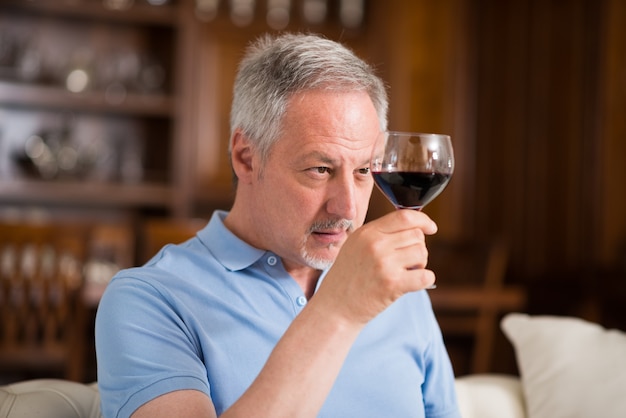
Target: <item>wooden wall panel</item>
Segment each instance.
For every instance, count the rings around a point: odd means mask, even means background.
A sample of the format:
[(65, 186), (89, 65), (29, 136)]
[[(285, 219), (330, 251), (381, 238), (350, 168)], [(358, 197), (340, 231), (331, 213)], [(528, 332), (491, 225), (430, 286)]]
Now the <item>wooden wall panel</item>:
[[(424, 210), (440, 225), (440, 235), (451, 238), (463, 235), (471, 209), (468, 205), (467, 195), (472, 177), (465, 174), (473, 166), (472, 155), (472, 132), (465, 129), (470, 122), (466, 117), (464, 100), (466, 95), (467, 79), (472, 74), (469, 58), (465, 53), (469, 40), (465, 35), (467, 21), (464, 8), (467, 2), (463, 0), (450, 0), (439, 2), (420, 0), (410, 2), (392, 0), (384, 2), (370, 2), (371, 26), (368, 31), (372, 63), (379, 63), (378, 67), (389, 86), (390, 104), (389, 127), (395, 130), (444, 133), (452, 135), (456, 158), (455, 176), (444, 192)], [(379, 192), (375, 191), (370, 210), (370, 218), (375, 218), (393, 209)]]
[(600, 133), (603, 139), (603, 147), (601, 151), (600, 182), (597, 187), (601, 192), (599, 200), (590, 202), (603, 210), (597, 224), (602, 233), (598, 255), (603, 263), (617, 262), (626, 268), (626, 104), (626, 2), (619, 0), (609, 0), (606, 11), (607, 21), (604, 27), (603, 43), (606, 47), (604, 55), (606, 62), (605, 72), (601, 74), (603, 95)]
[(194, 156), (196, 171), (195, 195), (201, 204), (210, 208), (214, 206), (229, 207), (232, 176), (228, 154), (230, 129), (229, 125), (230, 109), (232, 98), (232, 88), (239, 60), (246, 45), (251, 38), (247, 36), (231, 32), (221, 33), (215, 30), (209, 25), (204, 25), (199, 34), (202, 47), (198, 58), (199, 76), (198, 116), (197, 120), (200, 134), (197, 139), (197, 152)]
[(598, 180), (592, 174), (599, 170), (602, 162), (593, 157), (601, 142), (597, 135), (597, 111), (600, 62), (598, 52), (603, 14), (603, 3), (583, 0), (565, 2), (537, 0), (504, 2), (489, 0), (473, 1), (476, 8), (477, 30), (478, 78), (476, 172), (476, 233), (505, 234), (513, 246), (513, 276), (521, 280), (543, 276), (548, 272), (566, 272), (580, 270), (596, 263), (588, 246), (594, 245), (593, 217), (603, 216), (585, 195), (585, 190), (593, 190)]
[(476, 77), (473, 81), (476, 91), (475, 102), (466, 102), (467, 109), (475, 109), (475, 154), (474, 189), (470, 194), (473, 198), (470, 205), (474, 207), (474, 217), (468, 226), (473, 236), (482, 238), (499, 237), (508, 241), (513, 253), (521, 253), (524, 248), (522, 239), (525, 229), (525, 207), (528, 203), (523, 191), (526, 183), (526, 141), (528, 137), (526, 133), (528, 93), (529, 29), (527, 25), (530, 11), (526, 2), (510, 2), (489, 1), (479, 3), (473, 2), (469, 18), (475, 20), (475, 32), (467, 35), (475, 37)]

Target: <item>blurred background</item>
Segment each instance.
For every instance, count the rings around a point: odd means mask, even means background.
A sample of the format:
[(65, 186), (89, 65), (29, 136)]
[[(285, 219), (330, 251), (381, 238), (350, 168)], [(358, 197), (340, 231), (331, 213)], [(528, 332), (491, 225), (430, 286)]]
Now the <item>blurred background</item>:
[[(95, 380), (92, 322), (100, 293), (115, 270), (145, 262), (163, 243), (185, 240), (217, 209), (228, 209), (232, 200), (231, 175), (227, 152), (231, 91), (237, 65), (247, 43), (264, 32), (309, 31), (343, 42), (375, 66), (390, 88), (390, 129), (451, 134), (455, 148), (457, 168), (448, 188), (425, 210), (441, 227), (432, 241), (431, 264), (438, 275), (438, 289), (430, 292), (458, 375), (480, 371), (516, 372), (511, 349), (499, 330), (498, 320), (509, 311), (576, 316), (626, 330), (626, 83), (626, 1), (611, 0), (0, 0), (0, 224), (0, 382), (43, 376), (59, 376), (82, 381)], [(373, 219), (393, 209), (376, 190), (368, 217)], [(24, 232), (35, 227), (48, 228), (48, 232)]]

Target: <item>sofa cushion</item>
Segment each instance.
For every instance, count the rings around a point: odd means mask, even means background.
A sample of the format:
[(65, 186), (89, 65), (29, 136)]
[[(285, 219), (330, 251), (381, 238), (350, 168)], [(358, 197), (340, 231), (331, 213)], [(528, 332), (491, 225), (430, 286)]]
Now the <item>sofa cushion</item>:
[(515, 313), (504, 316), (501, 325), (504, 332), (514, 346), (529, 418), (543, 418), (566, 417), (570, 418), (595, 417), (609, 418), (626, 416), (626, 397), (623, 392), (626, 385), (626, 334), (617, 330), (607, 330), (596, 324), (573, 317), (535, 316)]
[(100, 418), (100, 399), (96, 384), (83, 384), (64, 380), (50, 379), (34, 379), (7, 385), (0, 387), (0, 418), (36, 417), (57, 418)]
[(475, 374), (455, 378), (455, 383), (460, 410), (463, 418), (525, 418), (526, 416), (520, 380), (514, 376), (495, 374)]

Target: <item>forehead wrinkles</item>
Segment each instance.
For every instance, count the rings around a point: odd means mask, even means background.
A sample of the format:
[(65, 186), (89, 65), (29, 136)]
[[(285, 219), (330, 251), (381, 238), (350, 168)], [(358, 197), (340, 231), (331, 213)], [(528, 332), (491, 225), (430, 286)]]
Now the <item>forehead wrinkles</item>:
[[(315, 148), (308, 152), (304, 148), (301, 157), (304, 160), (319, 162), (334, 166), (338, 166), (346, 163), (350, 163), (358, 166), (369, 163), (371, 146), (358, 146), (364, 141), (358, 141), (347, 139), (341, 139), (337, 141), (335, 140), (320, 142), (315, 142), (310, 146)], [(337, 147), (347, 149), (348, 154), (337, 150)]]
[(294, 95), (291, 99), (291, 105), (284, 114), (282, 122), (282, 132), (279, 141), (286, 140), (282, 146), (292, 148), (288, 152), (306, 156), (310, 152), (319, 151), (318, 157), (334, 159), (346, 158), (368, 159), (378, 131), (378, 125), (370, 122), (375, 115), (370, 99), (366, 94), (361, 92), (335, 93), (324, 91), (313, 91)]
[(291, 97), (282, 119), (283, 125), (286, 129), (291, 125), (298, 129), (308, 126), (312, 126), (326, 129), (319, 132), (321, 135), (342, 132), (342, 128), (347, 126), (362, 127), (365, 113), (371, 111), (371, 116), (377, 117), (371, 100), (366, 93), (358, 91), (341, 91), (311, 90), (304, 92), (299, 92)]

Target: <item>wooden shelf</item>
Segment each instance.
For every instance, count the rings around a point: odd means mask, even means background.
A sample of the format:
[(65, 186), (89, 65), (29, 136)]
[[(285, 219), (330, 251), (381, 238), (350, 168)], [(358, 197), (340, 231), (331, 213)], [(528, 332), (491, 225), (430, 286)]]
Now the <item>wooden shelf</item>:
[(129, 93), (118, 105), (107, 102), (104, 91), (92, 91), (80, 93), (73, 93), (58, 87), (45, 86), (29, 84), (18, 84), (0, 81), (0, 104), (11, 106), (49, 108), (86, 111), (142, 116), (171, 117), (174, 112), (174, 99), (166, 95), (145, 95)]
[[(178, 173), (180, 150), (186, 138), (181, 138), (181, 89), (177, 86), (186, 65), (182, 39), (190, 16), (191, 0), (171, 0), (166, 5), (154, 6), (143, 0), (135, 0), (125, 11), (108, 8), (102, 0), (0, 0), (0, 22), (17, 41), (9, 45), (14, 53), (4, 62), (0, 79), (0, 109), (12, 115), (1, 123), (4, 131), (10, 133), (0, 149), (0, 166), (7, 167), (0, 176), (0, 203), (4, 204), (79, 209), (105, 208), (114, 212), (140, 213), (146, 210), (178, 211), (181, 179)], [(110, 170), (121, 170), (124, 158), (137, 158), (145, 175), (142, 182), (118, 182), (106, 180), (83, 180), (75, 177), (47, 180), (21, 173), (10, 156), (11, 150), (20, 149), (31, 135), (40, 134), (44, 140), (53, 143), (59, 134), (84, 156), (91, 152), (89, 139), (96, 138), (102, 146), (97, 151)], [(90, 83), (84, 91), (75, 93), (65, 88), (64, 65), (71, 66), (76, 52), (83, 49), (91, 53), (83, 64), (90, 72)], [(143, 75), (126, 61), (126, 67), (109, 59), (121, 59), (127, 51), (142, 61), (140, 65), (149, 65), (153, 62), (164, 69), (164, 78), (158, 86), (143, 85), (139, 77)], [(19, 71), (22, 54), (28, 48), (40, 52), (41, 70), (32, 77), (25, 77)], [(105, 89), (119, 76), (120, 89)], [(31, 29), (36, 36), (32, 40), (24, 35)], [(103, 60), (111, 64), (107, 67), (100, 67)], [(67, 121), (66, 112), (72, 115), (71, 123)]]
[(102, 5), (102, 2), (85, 0), (49, 0), (36, 2), (25, 0), (2, 0), (0, 8), (9, 8), (13, 10), (50, 16), (78, 18), (96, 20), (105, 20), (122, 23), (167, 26), (174, 26), (176, 22), (178, 9), (175, 3), (155, 6), (139, 2), (135, 2), (132, 6), (125, 10), (119, 10), (109, 9)]
[(4, 203), (14, 202), (34, 204), (42, 203), (60, 205), (67, 205), (78, 204), (82, 206), (86, 204), (93, 206), (104, 207), (166, 207), (172, 203), (172, 189), (167, 185), (147, 183), (128, 184), (80, 181), (49, 181), (23, 180), (0, 180), (0, 200)]

